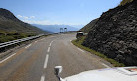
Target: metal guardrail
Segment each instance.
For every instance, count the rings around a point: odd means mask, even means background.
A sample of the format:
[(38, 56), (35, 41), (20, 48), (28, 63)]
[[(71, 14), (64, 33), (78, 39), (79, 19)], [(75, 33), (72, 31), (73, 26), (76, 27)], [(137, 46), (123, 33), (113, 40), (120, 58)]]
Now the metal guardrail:
[(58, 34), (60, 33), (50, 33), (46, 34), (42, 34), (35, 36), (33, 36), (25, 38), (15, 40), (7, 42), (1, 43), (0, 44), (0, 48), (1, 48), (15, 44), (26, 41), (37, 38), (44, 35), (49, 35)]
[(0, 48), (1, 48), (15, 44), (26, 41), (37, 38), (44, 35), (45, 34), (39, 34), (41, 35), (33, 36), (29, 37), (20, 39), (7, 42), (1, 43), (0, 44)]

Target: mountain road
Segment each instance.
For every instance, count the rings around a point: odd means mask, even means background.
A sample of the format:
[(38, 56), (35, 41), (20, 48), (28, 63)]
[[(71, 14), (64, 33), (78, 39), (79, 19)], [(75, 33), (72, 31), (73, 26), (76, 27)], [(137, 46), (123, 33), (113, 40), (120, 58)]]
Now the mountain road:
[(0, 81), (58, 81), (58, 80), (54, 74), (54, 67), (59, 65), (63, 67), (63, 72), (62, 70), (61, 77), (63, 78), (80, 73), (81, 72), (91, 70), (104, 68), (108, 68), (113, 67), (110, 63), (95, 55), (81, 49), (72, 44), (71, 41), (75, 39), (76, 33), (72, 33), (68, 34), (57, 34), (48, 36), (39, 40), (37, 40), (26, 46), (20, 48), (15, 51), (11, 52), (11, 55), (1, 60), (0, 61)]

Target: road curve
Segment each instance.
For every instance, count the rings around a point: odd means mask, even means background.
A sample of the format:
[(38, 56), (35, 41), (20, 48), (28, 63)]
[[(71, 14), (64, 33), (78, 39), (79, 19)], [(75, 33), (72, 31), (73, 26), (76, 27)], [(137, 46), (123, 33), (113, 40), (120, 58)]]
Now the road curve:
[(95, 55), (78, 48), (71, 43), (71, 40), (75, 39), (75, 33), (71, 33), (73, 34), (61, 34), (53, 35), (43, 38), (32, 43), (13, 52), (12, 52), (10, 56), (0, 61), (0, 81), (58, 81), (54, 74), (54, 67), (58, 65), (64, 66), (63, 67), (63, 71), (61, 74), (61, 75), (63, 78), (69, 76), (79, 73), (83, 71), (93, 70), (94, 69), (107, 68), (112, 67), (112, 65)]

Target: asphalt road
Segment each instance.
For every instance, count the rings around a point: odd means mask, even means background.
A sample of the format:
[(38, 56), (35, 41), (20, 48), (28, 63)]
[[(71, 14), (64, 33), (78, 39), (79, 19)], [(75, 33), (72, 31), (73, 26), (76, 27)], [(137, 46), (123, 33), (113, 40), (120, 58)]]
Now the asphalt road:
[(49, 36), (36, 41), (26, 46), (12, 52), (10, 56), (7, 57), (0, 61), (0, 81), (58, 81), (54, 74), (54, 67), (58, 65), (64, 66), (63, 67), (63, 71), (61, 74), (62, 78), (76, 74), (80, 73), (81, 72), (95, 69), (108, 68), (113, 66), (109, 63), (98, 57), (83, 50), (78, 48), (71, 43), (71, 40), (75, 39), (75, 35), (74, 33), (72, 34), (61, 34)]

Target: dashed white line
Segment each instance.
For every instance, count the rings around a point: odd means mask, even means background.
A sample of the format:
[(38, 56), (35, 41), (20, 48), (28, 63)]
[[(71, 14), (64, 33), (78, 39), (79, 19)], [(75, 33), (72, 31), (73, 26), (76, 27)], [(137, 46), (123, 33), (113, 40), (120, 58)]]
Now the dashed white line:
[(108, 68), (112, 68), (111, 67), (103, 63), (102, 64), (102, 65)]
[(78, 48), (76, 48), (82, 52), (84, 52), (82, 49)]
[(45, 59), (44, 68), (45, 70), (47, 67), (49, 56), (49, 54), (47, 54)]
[(45, 76), (43, 75), (42, 74), (41, 79), (40, 81), (45, 81)]
[(50, 48), (49, 46), (47, 52), (50, 52)]
[(38, 41), (35, 41), (36, 44)]
[(54, 36), (49, 36), (52, 37)]
[(40, 39), (42, 40), (46, 39), (44, 38)]
[(1, 63), (5, 62), (7, 60), (13, 56), (17, 54), (15, 53), (13, 54), (1, 61), (0, 62)]
[(30, 47), (32, 44), (30, 44), (24, 48), (26, 48), (26, 49)]
[(53, 42), (52, 40), (49, 46), (51, 46)]

